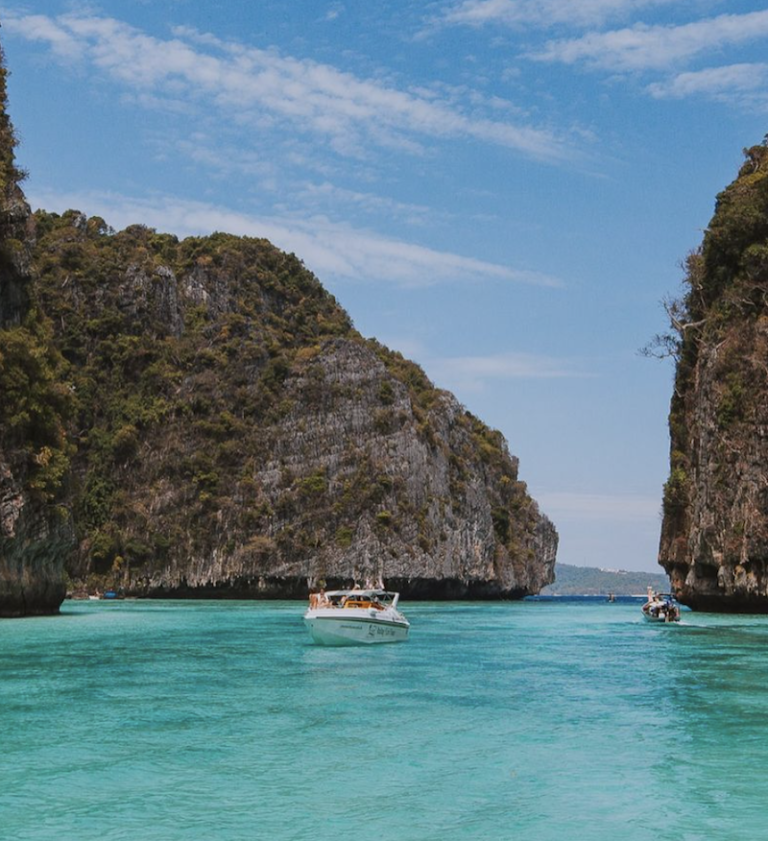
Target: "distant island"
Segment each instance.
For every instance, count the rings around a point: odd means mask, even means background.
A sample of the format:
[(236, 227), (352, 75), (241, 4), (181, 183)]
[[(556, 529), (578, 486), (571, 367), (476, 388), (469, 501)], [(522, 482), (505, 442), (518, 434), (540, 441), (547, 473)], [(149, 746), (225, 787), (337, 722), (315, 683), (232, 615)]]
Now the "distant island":
[(648, 586), (659, 592), (669, 592), (669, 578), (663, 574), (584, 567), (557, 563), (555, 567), (556, 581), (541, 590), (541, 595), (598, 595), (607, 594), (624, 595), (645, 594)]

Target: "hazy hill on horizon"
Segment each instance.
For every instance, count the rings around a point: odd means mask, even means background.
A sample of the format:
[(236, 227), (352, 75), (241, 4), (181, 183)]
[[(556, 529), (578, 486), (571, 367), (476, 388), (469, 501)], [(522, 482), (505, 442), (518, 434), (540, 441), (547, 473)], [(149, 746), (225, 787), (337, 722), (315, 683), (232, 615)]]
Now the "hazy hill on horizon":
[(542, 589), (541, 595), (601, 595), (606, 594), (624, 595), (645, 594), (647, 587), (651, 586), (657, 591), (669, 591), (669, 579), (665, 574), (618, 570), (610, 570), (593, 567), (582, 567), (558, 563), (555, 566), (556, 581)]

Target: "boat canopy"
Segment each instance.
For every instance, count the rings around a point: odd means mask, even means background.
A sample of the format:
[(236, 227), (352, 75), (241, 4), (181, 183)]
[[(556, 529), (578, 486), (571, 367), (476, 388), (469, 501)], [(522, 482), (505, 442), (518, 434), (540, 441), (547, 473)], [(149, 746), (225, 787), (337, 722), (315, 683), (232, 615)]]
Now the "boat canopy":
[[(324, 591), (310, 594), (310, 606), (315, 607), (330, 606), (330, 607), (379, 605), (383, 607), (396, 607), (399, 600), (399, 593), (377, 588), (370, 589), (352, 589)], [(357, 604), (359, 602), (364, 604)]]

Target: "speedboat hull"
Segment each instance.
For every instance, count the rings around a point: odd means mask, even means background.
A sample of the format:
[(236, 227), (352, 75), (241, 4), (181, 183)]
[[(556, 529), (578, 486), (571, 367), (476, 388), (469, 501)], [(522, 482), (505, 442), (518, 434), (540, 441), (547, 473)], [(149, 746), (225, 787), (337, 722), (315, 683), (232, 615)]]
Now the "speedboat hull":
[[(400, 642), (407, 640), (409, 629), (408, 620), (395, 620), (372, 615), (369, 611), (338, 610), (326, 611), (308, 611), (304, 619), (313, 643), (329, 646), (364, 645)], [(346, 615), (339, 616), (340, 611)]]
[(680, 611), (678, 606), (672, 603), (656, 600), (651, 600), (643, 605), (641, 610), (644, 619), (649, 622), (666, 624), (671, 623), (675, 623), (680, 621)]
[(664, 616), (653, 616), (648, 614), (644, 612), (643, 615), (645, 621), (653, 623), (659, 623), (664, 624), (675, 623), (680, 621), (679, 617), (673, 617), (667, 618)]

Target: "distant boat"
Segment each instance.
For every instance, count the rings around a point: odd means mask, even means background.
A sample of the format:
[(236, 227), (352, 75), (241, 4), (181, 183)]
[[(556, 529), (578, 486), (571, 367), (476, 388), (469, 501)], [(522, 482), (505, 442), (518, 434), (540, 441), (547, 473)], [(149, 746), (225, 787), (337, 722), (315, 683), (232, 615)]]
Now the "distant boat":
[(408, 620), (397, 608), (400, 594), (380, 589), (353, 589), (314, 593), (310, 595), (310, 605), (303, 618), (313, 642), (321, 645), (338, 646), (400, 642), (407, 640), (410, 626)]
[(642, 607), (642, 613), (645, 620), (651, 622), (656, 622), (667, 623), (680, 621), (680, 606), (671, 594), (661, 593), (655, 593), (650, 586), (648, 589), (647, 600)]
[(113, 590), (106, 590), (101, 594), (100, 598), (104, 600), (115, 600), (124, 599), (124, 596), (120, 592)]

